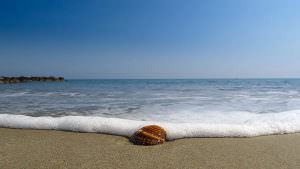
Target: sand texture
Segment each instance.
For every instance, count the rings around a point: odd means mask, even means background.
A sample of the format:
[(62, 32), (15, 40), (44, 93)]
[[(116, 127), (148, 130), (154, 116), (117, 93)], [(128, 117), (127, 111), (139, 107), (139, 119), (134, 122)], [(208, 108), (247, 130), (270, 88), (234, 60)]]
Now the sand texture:
[(78, 168), (105, 169), (117, 168), (132, 169), (145, 168), (150, 169), (200, 169), (204, 168), (211, 169), (233, 169), (237, 168), (246, 169), (275, 169), (300, 168), (300, 134), (295, 134), (257, 137), (251, 138), (198, 138), (177, 140), (168, 142), (162, 145), (148, 147), (131, 145), (127, 138), (123, 137), (100, 134), (41, 130), (28, 130), (0, 128), (0, 169), (46, 169), (65, 168), (74, 169)]

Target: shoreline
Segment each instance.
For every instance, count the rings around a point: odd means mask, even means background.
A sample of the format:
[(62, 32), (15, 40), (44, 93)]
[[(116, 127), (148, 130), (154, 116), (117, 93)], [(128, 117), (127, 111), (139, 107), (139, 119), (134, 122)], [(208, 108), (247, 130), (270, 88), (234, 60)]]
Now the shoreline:
[(114, 168), (128, 168), (132, 169), (139, 168), (221, 168), (225, 169), (234, 168), (296, 168), (300, 167), (300, 133), (293, 134), (275, 135), (246, 138), (188, 138), (169, 141), (164, 144), (155, 146), (139, 146), (131, 144), (126, 137), (92, 133), (85, 133), (49, 130), (39, 130), (0, 128), (0, 166), (3, 168), (103, 168), (107, 169)]
[[(184, 138), (203, 138), (208, 137), (212, 138), (235, 137), (249, 137), (270, 135), (286, 133), (284, 134), (300, 133), (300, 110), (277, 114), (273, 114), (269, 119), (270, 114), (260, 118), (255, 118), (259, 121), (249, 121), (245, 124), (232, 124), (222, 123), (218, 124), (210, 123), (177, 123), (165, 122), (145, 121), (103, 117), (97, 116), (67, 116), (57, 117), (43, 116), (37, 117), (22, 115), (4, 114), (0, 114), (0, 127), (23, 129), (45, 129), (67, 131), (71, 131), (95, 133), (109, 134), (130, 137), (134, 132), (147, 125), (158, 125), (165, 129), (167, 133), (167, 140), (174, 140)], [(271, 119), (281, 119), (276, 121)]]

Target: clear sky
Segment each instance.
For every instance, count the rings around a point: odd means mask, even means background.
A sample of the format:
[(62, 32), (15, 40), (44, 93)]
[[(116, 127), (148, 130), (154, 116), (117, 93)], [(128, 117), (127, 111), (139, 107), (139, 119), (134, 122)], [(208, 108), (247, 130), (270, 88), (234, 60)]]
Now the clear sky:
[(147, 0), (38, 0), (0, 0), (0, 75), (14, 76), (19, 75), (49, 75), (64, 76), (68, 78), (225, 78), (286, 77), (300, 77), (300, 1), (296, 0), (209, 0), (205, 1), (197, 0)]

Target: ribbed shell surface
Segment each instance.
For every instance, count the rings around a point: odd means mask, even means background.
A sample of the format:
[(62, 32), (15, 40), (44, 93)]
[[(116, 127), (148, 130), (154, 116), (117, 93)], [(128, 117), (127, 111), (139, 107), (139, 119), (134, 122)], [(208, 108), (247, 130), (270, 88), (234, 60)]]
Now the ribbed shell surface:
[(130, 141), (138, 145), (155, 145), (164, 143), (166, 139), (166, 132), (162, 127), (155, 125), (148, 125), (150, 126), (146, 126), (140, 129), (131, 136)]

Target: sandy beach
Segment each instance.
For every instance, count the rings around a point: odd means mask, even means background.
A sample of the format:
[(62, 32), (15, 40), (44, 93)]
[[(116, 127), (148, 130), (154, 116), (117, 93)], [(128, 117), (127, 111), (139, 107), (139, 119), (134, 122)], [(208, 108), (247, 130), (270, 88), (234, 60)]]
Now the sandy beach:
[(127, 138), (123, 137), (92, 133), (82, 133), (58, 131), (38, 130), (27, 130), (0, 128), (0, 169), (21, 169), (66, 168), (98, 168), (102, 169), (119, 168), (126, 168), (130, 169), (141, 168), (165, 168), (179, 169), (184, 168), (188, 169), (195, 168), (199, 169), (204, 168), (220, 168), (224, 169), (243, 168), (262, 168), (266, 169), (283, 168), (300, 168), (300, 134), (279, 135), (255, 137), (251, 138), (198, 138), (182, 139), (168, 142), (162, 145), (148, 147), (132, 145)]

